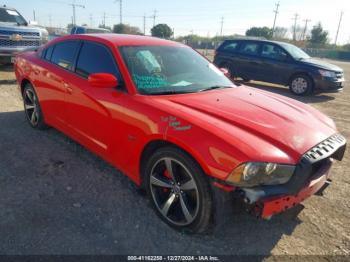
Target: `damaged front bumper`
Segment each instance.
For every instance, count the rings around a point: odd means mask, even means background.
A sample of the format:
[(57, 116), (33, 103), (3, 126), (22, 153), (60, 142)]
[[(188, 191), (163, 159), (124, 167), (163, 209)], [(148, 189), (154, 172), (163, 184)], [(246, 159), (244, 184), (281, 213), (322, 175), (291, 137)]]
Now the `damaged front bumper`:
[(243, 198), (245, 203), (248, 204), (249, 208), (254, 215), (268, 220), (272, 216), (291, 208), (297, 205), (310, 196), (316, 194), (321, 194), (326, 187), (331, 183), (330, 176), (330, 169), (332, 165), (333, 159), (341, 161), (345, 152), (346, 146), (346, 139), (339, 134), (336, 134), (327, 139), (304, 154), (294, 173), (292, 178), (286, 184), (280, 185), (262, 186), (251, 188), (243, 188), (239, 189)]

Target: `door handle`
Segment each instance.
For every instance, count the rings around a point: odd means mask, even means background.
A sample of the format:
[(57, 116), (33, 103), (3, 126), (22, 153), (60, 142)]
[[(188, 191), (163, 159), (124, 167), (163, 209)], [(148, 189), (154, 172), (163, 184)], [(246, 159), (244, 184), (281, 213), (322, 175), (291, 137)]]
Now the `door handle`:
[(63, 81), (62, 80), (63, 85), (67, 92), (68, 93), (70, 93), (71, 94), (73, 90), (67, 82)]

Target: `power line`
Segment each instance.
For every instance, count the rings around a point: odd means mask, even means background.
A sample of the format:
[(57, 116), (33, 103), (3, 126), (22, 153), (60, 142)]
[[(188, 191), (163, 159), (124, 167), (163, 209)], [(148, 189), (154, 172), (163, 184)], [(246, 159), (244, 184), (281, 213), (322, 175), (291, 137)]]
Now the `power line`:
[(69, 4), (68, 2), (68, 5), (72, 6), (73, 12), (73, 16), (72, 21), (73, 25), (76, 25), (76, 7), (85, 8), (85, 7), (84, 5), (76, 4), (74, 2)]
[(274, 35), (275, 27), (277, 16), (279, 12), (278, 9), (279, 11), (280, 2), (279, 2), (275, 4), (276, 8), (273, 12), (275, 13), (273, 25), (272, 32), (272, 36)]
[(342, 10), (341, 12), (339, 21), (336, 35), (335, 40), (335, 46), (337, 44), (338, 36), (340, 28), (343, 15), (344, 12)]
[(294, 18), (294, 25), (293, 36), (293, 40), (296, 41), (296, 30), (297, 22), (299, 15), (300, 14), (295, 13), (293, 20)]

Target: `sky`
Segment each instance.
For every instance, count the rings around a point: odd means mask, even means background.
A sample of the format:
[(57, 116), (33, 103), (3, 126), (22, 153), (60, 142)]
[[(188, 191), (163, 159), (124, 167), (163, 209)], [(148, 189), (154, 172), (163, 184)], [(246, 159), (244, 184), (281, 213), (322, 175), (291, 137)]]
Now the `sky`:
[[(143, 32), (143, 16), (146, 16), (146, 35), (153, 25), (153, 16), (156, 10), (156, 23), (166, 23), (174, 30), (175, 36), (186, 35), (192, 33), (204, 36), (211, 36), (220, 35), (222, 17), (223, 19), (223, 34), (244, 34), (247, 29), (253, 26), (264, 26), (273, 27), (275, 5), (279, 0), (171, 0), (122, 0), (123, 23), (139, 27)], [(118, 0), (13, 0), (0, 0), (0, 4), (5, 4), (15, 8), (28, 20), (33, 20), (33, 9), (36, 14), (36, 19), (41, 25), (60, 27), (65, 27), (72, 20), (72, 7), (68, 4), (73, 2), (85, 6), (85, 8), (76, 7), (76, 14), (77, 24), (87, 24), (93, 26), (97, 26), (102, 23), (104, 14), (106, 25), (112, 25), (120, 22)], [(321, 22), (325, 30), (329, 31), (329, 39), (334, 43), (341, 12), (344, 12), (338, 39), (338, 44), (350, 43), (350, 0), (280, 0), (279, 11), (275, 25), (291, 29), (294, 23), (293, 16), (298, 13), (297, 25), (305, 26), (305, 19), (311, 19), (307, 28), (311, 29), (316, 23)]]

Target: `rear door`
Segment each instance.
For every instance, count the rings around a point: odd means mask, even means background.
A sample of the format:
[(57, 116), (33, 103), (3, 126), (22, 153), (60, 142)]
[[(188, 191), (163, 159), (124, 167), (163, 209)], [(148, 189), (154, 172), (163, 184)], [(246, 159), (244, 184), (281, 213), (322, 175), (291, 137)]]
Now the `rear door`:
[(64, 128), (67, 119), (65, 99), (67, 82), (71, 74), (71, 73), (80, 43), (79, 41), (67, 41), (63, 42), (60, 42), (47, 48), (43, 54), (43, 68), (40, 76), (42, 88), (39, 88), (40, 95), (43, 99), (41, 105), (45, 116), (49, 122), (56, 126)]
[(280, 84), (286, 84), (288, 78), (292, 75), (294, 68), (290, 62), (291, 58), (287, 52), (277, 45), (273, 43), (262, 43), (261, 53), (262, 67), (261, 66), (262, 80), (263, 81)]

